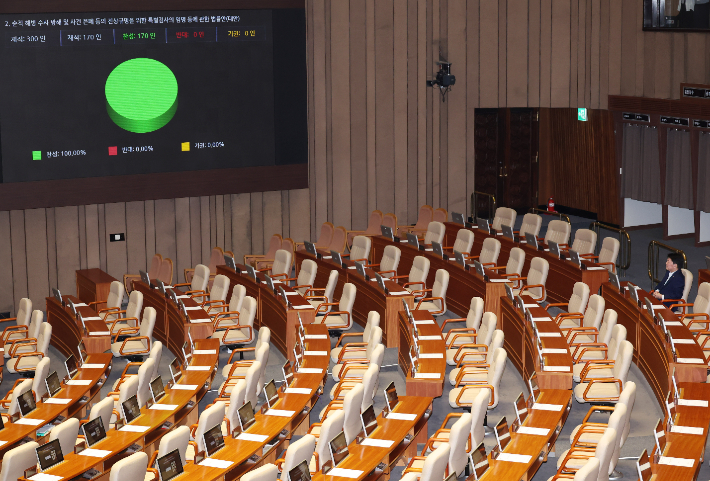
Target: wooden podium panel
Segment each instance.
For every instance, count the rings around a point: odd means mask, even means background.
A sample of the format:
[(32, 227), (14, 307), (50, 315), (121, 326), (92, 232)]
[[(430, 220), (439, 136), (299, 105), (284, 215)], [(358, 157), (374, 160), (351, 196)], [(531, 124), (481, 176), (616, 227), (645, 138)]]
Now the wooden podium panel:
[[(81, 301), (85, 303), (103, 301), (107, 300), (110, 290), (111, 283), (118, 280), (96, 267), (91, 269), (76, 270), (76, 290), (77, 296)], [(98, 306), (97, 310), (105, 306)]]

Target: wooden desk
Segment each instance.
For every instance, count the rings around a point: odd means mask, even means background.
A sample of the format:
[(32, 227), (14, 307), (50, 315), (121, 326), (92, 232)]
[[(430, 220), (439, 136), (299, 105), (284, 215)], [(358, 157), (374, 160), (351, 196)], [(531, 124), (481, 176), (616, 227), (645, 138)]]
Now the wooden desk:
[(118, 280), (101, 270), (97, 268), (91, 269), (76, 270), (76, 289), (77, 297), (83, 302), (87, 303), (91, 302), (106, 301), (109, 295), (111, 283)]
[(698, 274), (698, 285), (699, 285), (705, 282), (710, 282), (710, 270), (706, 269), (699, 269)]
[[(401, 253), (399, 265), (397, 271), (400, 276), (409, 273), (415, 257), (421, 255), (430, 260), (430, 268), (427, 283), (428, 289), (433, 285), (437, 269), (445, 269), (449, 274), (449, 283), (446, 296), (447, 308), (456, 314), (463, 317), (467, 315), (472, 297), (481, 297), (484, 301), (486, 311), (495, 313), (500, 317), (500, 298), (505, 295), (504, 283), (498, 282), (487, 282), (473, 271), (468, 271), (451, 260), (444, 260), (428, 251), (421, 251), (410, 246), (406, 243), (397, 243), (387, 238), (380, 236), (372, 236), (372, 255), (378, 262), (381, 258), (385, 247), (389, 245), (394, 245), (400, 249)], [(503, 278), (491, 270), (486, 271), (491, 279), (501, 279)]]
[[(298, 318), (299, 314), (304, 325), (312, 323), (315, 319), (315, 311), (309, 303), (299, 294), (287, 285), (280, 283), (274, 285), (283, 287), (291, 304), (289, 309), (280, 296), (276, 296), (268, 287), (265, 282), (255, 283), (246, 273), (244, 266), (239, 266), (243, 273), (237, 274), (234, 270), (222, 265), (217, 267), (217, 273), (229, 277), (231, 285), (241, 284), (246, 288), (246, 294), (254, 298), (257, 302), (257, 315), (255, 319), (255, 331), (262, 326), (270, 327), (271, 333), (271, 341), (285, 357), (294, 362), (293, 349), (296, 343), (296, 328), (299, 324)], [(260, 273), (259, 278), (263, 280), (264, 276)], [(307, 308), (297, 309), (299, 305)], [(288, 295), (293, 292), (297, 295)]]
[(64, 302), (70, 300), (75, 303), (76, 311), (81, 314), (86, 326), (86, 331), (68, 307), (64, 307), (53, 297), (46, 297), (47, 322), (52, 326), (52, 335), (50, 344), (66, 357), (73, 353), (78, 359), (78, 344), (83, 340), (88, 353), (102, 353), (110, 349), (111, 339), (109, 328), (103, 320), (99, 319), (96, 311), (87, 306), (76, 306), (81, 301), (73, 296), (63, 296)]
[(0, 448), (0, 460), (4, 454), (26, 438), (42, 444), (47, 440), (48, 436), (38, 439), (36, 433), (39, 428), (51, 422), (60, 416), (67, 418), (72, 417), (81, 418), (85, 417), (96, 396), (100, 395), (101, 388), (111, 371), (112, 365), (112, 354), (89, 354), (87, 362), (93, 364), (102, 364), (103, 368), (79, 369), (78, 373), (72, 380), (79, 380), (88, 381), (88, 385), (67, 385), (62, 381), (62, 389), (53, 397), (72, 400), (67, 404), (51, 404), (38, 401), (36, 409), (26, 417), (30, 419), (39, 419), (43, 421), (39, 424), (33, 425), (14, 423), (5, 423), (5, 427), (0, 433), (0, 440), (4, 442)]
[[(446, 349), (440, 326), (436, 322), (431, 314), (426, 311), (412, 311), (412, 315), (415, 320), (418, 336), (439, 336), (439, 340), (419, 340), (420, 348), (417, 373), (412, 376), (409, 354), (410, 348), (413, 343), (412, 336), (412, 326), (405, 312), (401, 310), (398, 314), (400, 337), (398, 356), (399, 366), (406, 375), (406, 392), (408, 396), (415, 396), (438, 397), (442, 395), (446, 368)], [(422, 357), (423, 353), (441, 357), (432, 358)]]
[[(603, 283), (602, 294), (606, 302), (606, 308), (616, 310), (618, 317), (618, 323), (627, 328), (627, 339), (634, 347), (634, 361), (643, 373), (654, 392), (661, 408), (665, 410), (665, 398), (670, 386), (670, 376), (672, 368), (676, 367), (676, 380), (683, 382), (706, 382), (707, 374), (703, 353), (687, 327), (679, 322), (678, 318), (668, 309), (661, 310), (666, 318), (675, 319), (680, 325), (668, 326), (668, 330), (675, 340), (684, 339), (694, 341), (690, 344), (676, 344), (677, 359), (702, 359), (704, 363), (694, 363), (674, 362), (671, 349), (660, 326), (655, 324), (646, 310), (635, 305), (626, 290), (620, 293), (610, 283)], [(661, 303), (644, 291), (638, 290), (640, 300), (648, 298), (657, 306)], [(623, 283), (622, 289), (627, 284)]]
[[(370, 277), (369, 281), (358, 274), (354, 268), (354, 262), (345, 259), (346, 268), (337, 265), (325, 256), (319, 259), (304, 250), (296, 251), (297, 265), (300, 269), (301, 262), (305, 259), (313, 260), (318, 266), (314, 287), (325, 288), (331, 270), (337, 270), (339, 274), (334, 296), (338, 300), (341, 296), (344, 284), (349, 282), (355, 285), (357, 293), (353, 308), (353, 321), (364, 327), (370, 311), (377, 311), (381, 317), (381, 327), (383, 331), (383, 342), (386, 347), (397, 347), (399, 343), (398, 313), (402, 306), (402, 299), (409, 305), (410, 309), (414, 307), (414, 297), (410, 294), (405, 295), (385, 294), (374, 281), (374, 271), (368, 268), (365, 273)], [(394, 281), (386, 280), (385, 287), (392, 292), (402, 292), (404, 289)]]

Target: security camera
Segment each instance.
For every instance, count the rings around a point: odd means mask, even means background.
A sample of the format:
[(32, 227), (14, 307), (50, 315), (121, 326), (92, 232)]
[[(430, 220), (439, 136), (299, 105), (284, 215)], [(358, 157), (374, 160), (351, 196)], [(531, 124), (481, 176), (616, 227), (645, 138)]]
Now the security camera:
[(445, 101), (445, 95), (455, 83), (456, 79), (454, 75), (451, 74), (451, 63), (441, 61), (436, 63), (439, 65), (439, 69), (434, 80), (427, 80), (427, 86), (432, 87), (439, 86), (442, 94), (442, 100)]

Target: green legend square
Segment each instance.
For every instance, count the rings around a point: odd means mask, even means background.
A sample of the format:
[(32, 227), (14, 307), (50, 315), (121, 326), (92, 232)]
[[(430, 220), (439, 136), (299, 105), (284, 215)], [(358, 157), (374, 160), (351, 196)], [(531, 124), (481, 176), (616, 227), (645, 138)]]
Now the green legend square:
[(35, 160), (42, 160), (42, 152), (40, 151), (32, 151), (32, 159)]

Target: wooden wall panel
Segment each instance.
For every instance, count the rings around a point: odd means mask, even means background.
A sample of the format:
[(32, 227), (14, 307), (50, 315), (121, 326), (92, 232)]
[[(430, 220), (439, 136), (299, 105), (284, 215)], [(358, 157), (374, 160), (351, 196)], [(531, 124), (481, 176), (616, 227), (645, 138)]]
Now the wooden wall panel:
[(570, 41), (570, 2), (563, 0), (552, 0), (552, 39), (551, 56), (552, 60), (551, 73), (551, 107), (562, 107), (571, 106), (570, 97), (570, 79), (571, 75), (570, 62), (570, 50), (571, 46)]
[(127, 260), (127, 273), (138, 273), (139, 270), (147, 270), (149, 267), (149, 261), (146, 257), (145, 245), (146, 241), (146, 235), (145, 208), (143, 200), (135, 202), (126, 202), (126, 238)]
[(250, 254), (255, 254), (259, 255), (264, 253), (264, 248), (265, 244), (263, 222), (264, 224), (263, 201), (263, 193), (252, 193), (250, 205), (251, 213), (251, 220), (250, 224), (251, 230), (251, 252), (247, 252)]
[(30, 298), (35, 306), (40, 306), (44, 304), (45, 298), (50, 293), (47, 254), (48, 245), (46, 240), (47, 236), (46, 209), (31, 209), (25, 211), (25, 222), (27, 262), (27, 273), (28, 293)]
[[(49, 284), (50, 289), (57, 286), (57, 264), (56, 235), (55, 208), (46, 208), (47, 218), (47, 257)], [(4, 298), (2, 283), (0, 283), (0, 308), (4, 313), (6, 310), (3, 306), (11, 304), (4, 304), (4, 299), (9, 302), (11, 298)], [(3, 262), (3, 242), (0, 238), (0, 262)], [(4, 217), (0, 213), (0, 229), (2, 226)], [(10, 265), (8, 263), (3, 265)]]
[(408, 96), (407, 67), (407, 27), (408, 23), (407, 6), (407, 0), (394, 0), (393, 5), (393, 74), (394, 88), (393, 97), (394, 121), (393, 125), (394, 157), (394, 211), (398, 218), (406, 219), (408, 211), (408, 128), (407, 105)]
[(393, 28), (393, 0), (376, 0), (375, 5), (375, 81), (376, 89), (375, 93), (376, 125), (375, 135), (376, 175), (376, 186), (377, 204), (383, 212), (394, 212), (394, 88), (393, 51), (394, 47)]
[[(115, 277), (118, 278), (127, 272), (127, 250), (125, 241), (115, 242), (110, 242), (110, 235), (121, 233), (126, 233), (126, 218), (125, 203), (112, 203), (110, 204), (104, 204), (105, 220), (105, 224), (106, 254), (107, 258), (106, 263), (107, 268), (106, 272)], [(160, 201), (166, 203), (173, 203), (173, 201)], [(175, 239), (174, 230), (172, 238)]]
[[(78, 208), (74, 206), (68, 207), (55, 207), (57, 267), (58, 276), (57, 287), (64, 294), (76, 294), (75, 271), (80, 268), (79, 252), (78, 245)], [(16, 309), (19, 299), (24, 296), (18, 292), (18, 288), (21, 288), (21, 284), (15, 283), (15, 296), (13, 300)]]
[(480, 54), (479, 56), (480, 102), (479, 106), (483, 108), (494, 107), (498, 107), (498, 66), (499, 58), (497, 54), (498, 50), (498, 2), (486, 1), (484, 0), (480, 2), (479, 13), (479, 42)]
[[(28, 296), (27, 269), (26, 260), (27, 253), (25, 241), (25, 226), (24, 211), (18, 210), (14, 210), (10, 212), (10, 227), (9, 231), (12, 244), (12, 276), (15, 296), (19, 299)], [(76, 249), (78, 254), (78, 239), (76, 239)], [(74, 211), (79, 211), (75, 207)]]
[[(253, 253), (251, 245), (251, 194), (231, 194), (232, 214), (232, 234), (233, 244), (232, 249), (235, 255), (235, 260), (242, 263), (244, 255)], [(310, 211), (310, 198), (309, 201), (304, 207), (306, 211)]]
[[(12, 273), (6, 269), (4, 275), (0, 276), (0, 312), (10, 312), (14, 317), (15, 309), (15, 304), (19, 301), (19, 297), (15, 296), (14, 289), (14, 281)], [(11, 229), (10, 218), (10, 211), (2, 211), (0, 214), (0, 232), (6, 233), (0, 236), (0, 263), (4, 266), (12, 267), (12, 244), (11, 235), (8, 235)]]
[(190, 203), (190, 198), (180, 198), (175, 200), (175, 215), (174, 219), (175, 237), (176, 242), (175, 246), (176, 256), (173, 260), (174, 262), (174, 267), (179, 273), (183, 273), (185, 268), (193, 268), (197, 263), (192, 263), (191, 234)]
[(87, 268), (87, 237), (85, 217), (86, 211), (86, 206), (82, 205), (78, 206), (79, 226), (79, 241), (80, 261), (80, 265), (82, 269)]
[(281, 193), (280, 191), (275, 191), (271, 192), (263, 192), (263, 210), (262, 214), (263, 218), (263, 247), (265, 253), (268, 248), (268, 245), (272, 236), (277, 233), (282, 235), (282, 216)]

